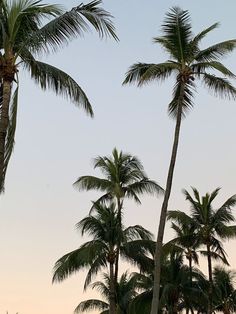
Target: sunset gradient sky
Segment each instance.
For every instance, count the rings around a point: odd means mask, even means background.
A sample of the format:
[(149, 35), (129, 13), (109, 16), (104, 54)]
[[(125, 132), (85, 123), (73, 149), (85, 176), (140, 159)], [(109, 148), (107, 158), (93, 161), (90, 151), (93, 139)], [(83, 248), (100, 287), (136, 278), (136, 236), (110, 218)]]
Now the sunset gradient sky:
[[(55, 96), (51, 92), (44, 93), (31, 82), (27, 73), (20, 72), (20, 88), (19, 111), (15, 150), (9, 166), (5, 193), (0, 200), (0, 314), (5, 314), (7, 310), (12, 314), (71, 314), (78, 303), (82, 300), (90, 297), (92, 293), (83, 294), (83, 284), (84, 274), (78, 274), (60, 284), (51, 285), (53, 265), (60, 256), (76, 248), (85, 241), (76, 233), (74, 225), (88, 214), (91, 200), (95, 200), (98, 194), (94, 192), (80, 193), (71, 186), (78, 176), (98, 173), (93, 170), (91, 160), (98, 155), (109, 155), (114, 147), (138, 156), (141, 160), (149, 177), (164, 186), (166, 177), (173, 135), (174, 122), (167, 116), (167, 105), (171, 98), (173, 80), (161, 85), (154, 83), (141, 89), (121, 86), (124, 75), (130, 65), (138, 61), (161, 63), (168, 58), (158, 46), (152, 43), (152, 37), (158, 36), (165, 12), (171, 7), (177, 5), (191, 12), (193, 29), (197, 32), (217, 21), (221, 23), (220, 28), (211, 33), (202, 44), (206, 46), (228, 39), (236, 38), (236, 0), (219, 1), (153, 0), (104, 0), (103, 7), (114, 15), (114, 20), (120, 41), (108, 40), (100, 41), (94, 31), (76, 40), (59, 52), (44, 59), (66, 71), (81, 84), (92, 102), (95, 113), (95, 119), (89, 118), (80, 110), (67, 101)], [(182, 125), (181, 138), (169, 209), (189, 210), (181, 191), (184, 187), (189, 190), (191, 185), (199, 189), (201, 193), (210, 192), (218, 186), (223, 187), (214, 206), (219, 205), (227, 198), (236, 193), (236, 150), (235, 146), (236, 128), (236, 103), (232, 101), (215, 99), (200, 86), (195, 99), (196, 105)], [(131, 202), (125, 202), (125, 225), (141, 224), (156, 234), (162, 198), (144, 197), (142, 206), (137, 206)], [(235, 242), (231, 241), (226, 247), (231, 265), (236, 268)], [(236, 74), (236, 51), (225, 62)], [(77, 0), (56, 0), (68, 9), (79, 4)], [(171, 237), (170, 228), (166, 228), (166, 240)]]

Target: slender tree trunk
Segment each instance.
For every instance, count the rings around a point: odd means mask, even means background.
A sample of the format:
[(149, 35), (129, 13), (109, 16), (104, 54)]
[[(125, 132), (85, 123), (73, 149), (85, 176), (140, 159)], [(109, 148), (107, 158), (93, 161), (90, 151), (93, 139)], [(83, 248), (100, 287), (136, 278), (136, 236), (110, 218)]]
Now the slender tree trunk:
[(12, 86), (12, 82), (8, 80), (4, 80), (3, 82), (2, 91), (2, 96), (0, 110), (0, 194), (3, 190), (4, 186), (4, 165), (5, 147), (7, 131), (9, 120), (9, 107), (10, 103)]
[(109, 262), (111, 263), (109, 264), (110, 270), (110, 280), (109, 303), (109, 314), (115, 314), (116, 312), (116, 306), (115, 289), (115, 284), (116, 286), (114, 275), (114, 263)]
[(171, 191), (173, 176), (176, 159), (179, 139), (180, 130), (182, 114), (182, 102), (184, 90), (184, 84), (182, 84), (182, 91), (180, 96), (179, 101), (177, 112), (175, 131), (171, 157), (168, 174), (164, 198), (162, 206), (161, 211), (159, 226), (157, 238), (156, 245), (154, 260), (155, 267), (154, 268), (154, 279), (153, 296), (151, 310), (150, 314), (158, 314), (159, 300), (160, 285), (161, 265), (161, 253), (163, 241), (164, 232), (166, 221), (167, 211), (168, 207), (168, 203)]
[(210, 244), (208, 242), (207, 246), (207, 250), (208, 268), (209, 283), (208, 300), (208, 306), (207, 313), (210, 314), (212, 313), (213, 293), (213, 284), (212, 267), (211, 252), (210, 248)]
[[(192, 258), (190, 254), (188, 257), (189, 264), (189, 268), (190, 282), (190, 286), (192, 289)], [(191, 310), (191, 314), (193, 311), (191, 308), (191, 306), (189, 306), (189, 303), (186, 308), (186, 314), (189, 314), (190, 308)]]
[[(118, 279), (119, 263), (120, 247), (120, 242), (117, 248), (117, 251), (115, 263), (115, 282), (117, 285)], [(121, 227), (122, 225), (122, 215), (121, 217), (122, 213), (122, 203), (120, 199), (121, 198), (117, 198), (117, 203), (118, 217), (120, 225)]]
[(192, 288), (192, 258), (193, 257), (189, 256), (189, 264), (190, 278), (190, 285)]

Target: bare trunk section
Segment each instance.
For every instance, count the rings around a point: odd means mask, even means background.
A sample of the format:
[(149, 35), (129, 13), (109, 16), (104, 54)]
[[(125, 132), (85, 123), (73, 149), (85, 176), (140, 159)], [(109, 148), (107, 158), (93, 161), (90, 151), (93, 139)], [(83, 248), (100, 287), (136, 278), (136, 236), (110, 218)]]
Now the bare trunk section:
[(5, 148), (6, 138), (8, 125), (9, 123), (9, 107), (10, 103), (12, 86), (12, 82), (8, 80), (4, 80), (3, 82), (2, 93), (1, 105), (0, 116), (0, 194), (3, 190), (4, 186), (4, 166)]
[(207, 246), (207, 250), (208, 268), (209, 283), (208, 300), (208, 306), (207, 313), (210, 314), (212, 313), (212, 306), (213, 288), (213, 284), (212, 267), (211, 252), (210, 248), (210, 244), (208, 242)]
[(175, 131), (171, 157), (168, 173), (166, 186), (164, 198), (162, 206), (157, 238), (156, 245), (154, 260), (155, 267), (154, 268), (154, 279), (153, 296), (151, 310), (151, 314), (158, 314), (159, 300), (160, 285), (161, 265), (161, 255), (163, 240), (165, 226), (169, 199), (171, 191), (173, 176), (176, 159), (178, 146), (180, 129), (182, 116), (182, 102), (184, 89), (183, 85), (178, 106), (176, 121)]
[[(118, 248), (117, 246), (117, 251), (115, 263), (115, 282), (117, 285), (118, 279), (119, 263), (120, 247), (120, 242)], [(122, 212), (121, 214), (122, 208), (122, 203), (120, 199), (121, 198), (117, 198), (117, 202), (118, 216), (120, 225), (121, 227), (122, 223), (121, 219), (123, 218), (121, 216)]]
[(114, 263), (110, 263), (109, 265), (110, 277), (110, 286), (109, 303), (109, 314), (116, 314), (116, 306), (115, 289), (115, 284), (116, 286), (114, 275)]
[(189, 259), (189, 264), (190, 278), (190, 285), (192, 288), (192, 257), (190, 254)]

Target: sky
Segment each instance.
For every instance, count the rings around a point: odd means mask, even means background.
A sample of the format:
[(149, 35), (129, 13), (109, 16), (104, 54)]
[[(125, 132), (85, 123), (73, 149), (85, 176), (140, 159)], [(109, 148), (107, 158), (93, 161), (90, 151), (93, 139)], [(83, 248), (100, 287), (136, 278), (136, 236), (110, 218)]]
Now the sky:
[[(160, 28), (164, 15), (170, 7), (177, 6), (189, 10), (192, 20), (193, 29), (196, 33), (216, 22), (220, 21), (220, 27), (209, 35), (202, 43), (202, 47), (236, 37), (235, 24), (235, 0), (220, 1), (152, 0), (103, 0), (103, 7), (113, 15), (120, 42), (109, 39), (101, 41), (95, 32), (88, 33), (81, 38), (74, 40), (60, 51), (50, 56), (42, 56), (43, 60), (61, 68), (68, 73), (83, 87), (92, 103), (95, 114), (95, 119), (89, 118), (82, 110), (77, 108), (67, 100), (57, 97), (52, 92), (43, 92), (30, 79), (28, 73), (20, 71), (20, 88), (19, 109), (15, 149), (8, 171), (5, 194), (0, 196), (0, 248), (1, 256), (0, 279), (0, 313), (41, 314), (71, 314), (78, 303), (92, 296), (92, 292), (83, 293), (84, 273), (78, 274), (59, 284), (51, 285), (54, 262), (64, 254), (76, 248), (88, 239), (82, 239), (75, 229), (75, 224), (87, 215), (92, 201), (100, 195), (95, 192), (77, 192), (71, 184), (81, 175), (100, 175), (92, 166), (92, 159), (99, 155), (110, 155), (114, 147), (139, 157), (149, 177), (165, 187), (166, 178), (173, 136), (174, 121), (167, 116), (167, 105), (171, 98), (173, 79), (161, 84), (154, 83), (140, 89), (135, 86), (121, 86), (125, 73), (130, 65), (136, 62), (162, 62), (168, 58), (160, 48), (152, 42), (152, 37), (160, 35)], [(235, 179), (236, 170), (235, 125), (236, 102), (214, 98), (199, 84), (195, 99), (195, 105), (182, 124), (180, 143), (169, 209), (188, 211), (188, 206), (181, 191), (194, 185), (202, 195), (218, 187), (222, 188), (215, 202), (215, 208), (236, 192)], [(125, 203), (125, 212), (124, 217), (126, 225), (141, 224), (156, 235), (162, 198), (143, 197), (141, 207), (130, 201)], [(236, 268), (235, 240), (225, 244), (231, 266)], [(223, 62), (236, 74), (236, 51)], [(62, 4), (68, 10), (81, 2), (74, 0), (57, 0), (57, 4)], [(170, 239), (173, 234), (167, 225), (165, 239)]]

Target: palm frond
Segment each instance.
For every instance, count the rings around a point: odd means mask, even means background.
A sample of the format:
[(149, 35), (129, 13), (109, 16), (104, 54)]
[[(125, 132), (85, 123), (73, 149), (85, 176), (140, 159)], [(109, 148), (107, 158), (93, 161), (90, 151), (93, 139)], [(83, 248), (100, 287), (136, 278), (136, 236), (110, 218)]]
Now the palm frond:
[(173, 92), (173, 98), (171, 102), (169, 103), (168, 107), (168, 111), (169, 115), (175, 119), (176, 119), (178, 108), (181, 104), (182, 110), (182, 117), (185, 117), (187, 113), (193, 106), (193, 91), (195, 88), (193, 81), (189, 80), (189, 82), (187, 83), (183, 83), (181, 79), (177, 78), (176, 84), (175, 84)]
[(155, 80), (159, 80), (162, 81), (166, 79), (173, 73), (177, 73), (179, 69), (179, 65), (177, 63), (171, 62), (164, 62), (166, 63), (155, 64), (137, 63), (131, 66), (126, 74), (125, 80), (124, 80), (123, 84), (128, 84), (135, 83), (139, 86), (149, 83)]
[(172, 210), (173, 211), (168, 211), (167, 215), (167, 219), (170, 220), (176, 221), (178, 223), (183, 226), (185, 225), (188, 226), (194, 225), (194, 220), (188, 215), (184, 212), (180, 211), (176, 211)]
[(139, 238), (145, 240), (151, 240), (153, 239), (153, 235), (151, 232), (139, 225), (134, 225), (136, 226), (131, 226), (127, 228), (122, 232), (124, 232), (124, 236), (127, 240), (125, 241), (129, 241), (136, 240)]
[(208, 74), (204, 73), (206, 74), (203, 74), (203, 82), (206, 87), (216, 96), (223, 98), (235, 99), (236, 97), (236, 90), (234, 86), (230, 83), (230, 81), (225, 78), (221, 78), (214, 75)]
[(199, 62), (204, 61), (216, 61), (223, 57), (227, 56), (226, 55), (234, 50), (236, 46), (236, 41), (234, 38), (233, 40), (229, 40), (222, 42), (218, 43), (203, 50), (199, 51), (199, 53), (195, 56), (195, 60)]
[(90, 300), (83, 301), (75, 308), (74, 313), (81, 313), (95, 310), (100, 311), (108, 310), (109, 308), (109, 304), (100, 300), (96, 299), (88, 299)]
[(226, 67), (220, 62), (218, 61), (210, 61), (206, 62), (200, 62), (192, 64), (191, 67), (194, 73), (200, 76), (201, 74), (206, 73), (206, 70), (213, 69), (218, 71), (225, 76), (231, 78), (235, 78), (235, 75)]
[(219, 24), (218, 22), (211, 25), (211, 26), (203, 30), (199, 33), (196, 35), (195, 35), (190, 44), (190, 45), (194, 44), (192, 45), (198, 46), (199, 42), (203, 39), (204, 39), (207, 34), (213, 30), (215, 30), (218, 26), (219, 28)]
[(106, 249), (101, 241), (91, 241), (84, 244), (78, 249), (66, 254), (62, 257), (56, 262), (54, 267), (53, 282), (60, 282), (64, 280), (70, 276), (70, 275), (75, 273), (86, 267), (90, 266), (96, 259), (99, 252), (100, 256)]
[(183, 62), (183, 60), (186, 60), (189, 42), (192, 36), (190, 17), (188, 10), (183, 10), (178, 7), (173, 7), (166, 15), (166, 17), (162, 26), (163, 38), (167, 40), (171, 49), (168, 50), (172, 57), (179, 62)]
[(94, 176), (82, 176), (77, 179), (77, 180), (73, 185), (79, 190), (81, 191), (86, 190), (84, 191), (94, 190), (98, 190), (103, 192), (110, 188), (111, 185), (109, 181), (106, 179), (99, 178)]
[(145, 178), (137, 182), (131, 183), (126, 191), (131, 190), (135, 193), (139, 195), (146, 194), (155, 195), (159, 195), (164, 193), (164, 189), (157, 183), (147, 178)]
[(15, 138), (16, 126), (17, 118), (18, 98), (18, 93), (19, 87), (18, 85), (12, 97), (12, 100), (10, 108), (10, 113), (8, 126), (6, 139), (5, 150), (4, 161), (3, 176), (1, 177), (0, 186), (0, 194), (4, 189), (4, 183), (7, 169), (10, 158), (12, 154), (14, 148)]
[(97, 274), (101, 269), (102, 268), (107, 266), (107, 253), (101, 254), (101, 252), (97, 252), (97, 258), (90, 264), (90, 268), (86, 276), (85, 282), (84, 285), (84, 289), (85, 291), (91, 282), (93, 277), (97, 275)]
[[(37, 61), (32, 57), (30, 60), (24, 59), (24, 64), (26, 68), (30, 71), (31, 76), (40, 87), (44, 90), (50, 89), (54, 91), (58, 95), (60, 95), (71, 100), (76, 106), (82, 107), (89, 116), (93, 117), (93, 112), (92, 107), (85, 93), (82, 89), (76, 82), (73, 78), (71, 78), (68, 74), (57, 68), (48, 64), (38, 61)], [(30, 54), (28, 52), (27, 57), (30, 57)]]
[(50, 49), (55, 50), (63, 45), (68, 43), (72, 39), (90, 30), (91, 26), (97, 31), (100, 37), (104, 37), (110, 36), (117, 40), (119, 40), (115, 32), (115, 28), (112, 22), (112, 16), (109, 12), (98, 6), (101, 4), (101, 0), (94, 0), (87, 4), (81, 4), (73, 8), (69, 11), (52, 20), (37, 31), (33, 33), (30, 39), (27, 44), (28, 49), (36, 53), (43, 49), (47, 51)]

